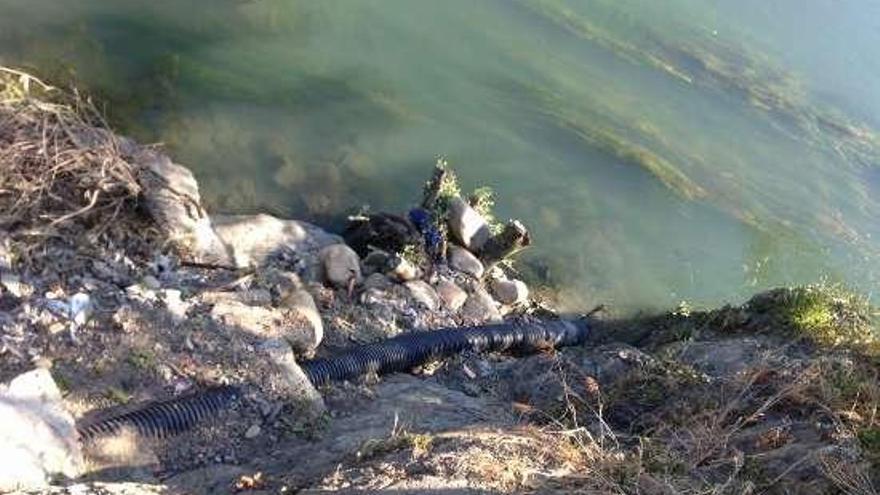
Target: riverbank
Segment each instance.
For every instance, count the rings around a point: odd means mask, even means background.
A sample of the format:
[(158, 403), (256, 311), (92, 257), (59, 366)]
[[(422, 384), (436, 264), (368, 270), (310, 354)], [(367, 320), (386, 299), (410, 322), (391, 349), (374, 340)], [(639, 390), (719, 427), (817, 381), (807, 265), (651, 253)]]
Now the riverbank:
[[(0, 255), (1, 382), (34, 369), (48, 369), (70, 421), (82, 421), (96, 410), (167, 398), (211, 385), (232, 384), (244, 391), (240, 406), (183, 435), (159, 441), (124, 433), (80, 446), (75, 436), (60, 449), (64, 470), (46, 466), (48, 476), (60, 472), (84, 478), (73, 482), (55, 481), (54, 492), (181, 493), (392, 490), (403, 494), (429, 491), (579, 493), (671, 493), (714, 489), (715, 493), (838, 491), (869, 494), (877, 472), (880, 393), (873, 309), (856, 296), (825, 286), (784, 289), (758, 295), (745, 305), (703, 312), (681, 307), (667, 314), (618, 320), (593, 315), (589, 345), (531, 356), (465, 354), (420, 367), (411, 375), (375, 377), (314, 389), (296, 378), (296, 362), (314, 355), (331, 356), (355, 345), (409, 332), (484, 323), (558, 317), (505, 270), (486, 259), (483, 246), (503, 231), (486, 221), (485, 201), (468, 203), (450, 181), (441, 181), (442, 207), (427, 206), (430, 228), (404, 228), (405, 216), (365, 217), (342, 238), (308, 223), (262, 215), (213, 215), (202, 208), (195, 176), (156, 148), (142, 146), (110, 132), (88, 101), (60, 92), (24, 74), (0, 71), (0, 228), (4, 232)], [(400, 238), (421, 243), (424, 252), (392, 248)], [(6, 421), (5, 439), (27, 429)], [(434, 233), (449, 241), (446, 254), (436, 248)], [(388, 242), (383, 252), (361, 248)], [(23, 413), (18, 421), (40, 420)]]

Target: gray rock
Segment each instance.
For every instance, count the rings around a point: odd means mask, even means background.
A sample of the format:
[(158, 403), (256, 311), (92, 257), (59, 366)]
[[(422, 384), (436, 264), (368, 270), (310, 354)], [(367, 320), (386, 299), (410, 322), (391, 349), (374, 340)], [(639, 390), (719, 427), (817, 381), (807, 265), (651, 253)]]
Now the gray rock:
[(317, 308), (308, 308), (308, 301), (305, 296), (311, 297), (306, 291), (293, 292), (288, 307), (275, 308), (262, 306), (252, 306), (236, 300), (222, 300), (215, 303), (211, 311), (211, 316), (218, 324), (225, 325), (261, 338), (284, 339), (301, 353), (311, 353), (320, 343), (323, 337), (323, 327), (317, 314)]
[(441, 301), (436, 291), (427, 282), (420, 280), (414, 280), (405, 283), (412, 297), (431, 311), (435, 311), (439, 308)]
[(149, 275), (143, 277), (141, 282), (143, 286), (149, 289), (153, 290), (157, 290), (161, 288), (161, 283), (156, 277)]
[(249, 305), (272, 305), (272, 295), (270, 291), (266, 289), (247, 289), (239, 292), (239, 299)]
[(385, 273), (388, 269), (389, 261), (391, 260), (391, 256), (386, 252), (378, 250), (373, 250), (362, 259), (363, 273), (366, 276), (375, 273)]
[(217, 236), (221, 239), (232, 259), (234, 265), (241, 268), (263, 265), (274, 256), (282, 252), (294, 252), (299, 254), (314, 253), (326, 246), (340, 242), (340, 238), (308, 223), (294, 220), (285, 220), (264, 214), (256, 215), (214, 215), (212, 219)]
[(47, 369), (40, 368), (20, 375), (4, 386), (0, 386), (0, 457), (4, 461), (0, 466), (0, 492), (40, 488), (46, 486), (53, 477), (60, 475), (72, 478), (77, 476), (82, 472), (84, 465), (74, 426), (74, 419), (64, 407), (60, 392)]
[(164, 232), (171, 244), (175, 246), (182, 258), (192, 262), (228, 266), (232, 261), (224, 245), (213, 229), (211, 220), (201, 205), (198, 185), (191, 171), (185, 167), (172, 163), (168, 157), (154, 150), (142, 149), (132, 157), (133, 163), (138, 166), (138, 181), (142, 188), (142, 193), (146, 209)]
[(25, 297), (33, 293), (33, 288), (28, 284), (22, 281), (18, 275), (8, 272), (0, 272), (0, 284), (7, 291), (14, 296), (18, 298)]
[(254, 424), (247, 429), (244, 435), (246, 439), (251, 439), (255, 438), (261, 434), (261, 428), (258, 424)]
[(520, 304), (527, 301), (529, 294), (529, 290), (526, 284), (519, 280), (494, 279), (490, 285), (490, 289), (495, 298), (503, 304), (509, 305)]
[(454, 198), (449, 201), (448, 216), (448, 223), (450, 231), (457, 240), (465, 247), (474, 252), (479, 252), (491, 236), (491, 232), (488, 224), (486, 220), (464, 200), (460, 198)]
[(299, 405), (303, 413), (312, 418), (318, 418), (327, 411), (322, 397), (297, 363), (292, 351), (285, 341), (276, 339), (270, 339), (261, 344), (260, 349), (270, 360), (274, 364), (284, 388), (284, 394)]
[(12, 270), (12, 256), (8, 234), (2, 231), (0, 231), (0, 254), (0, 272)]
[(450, 266), (456, 270), (470, 275), (476, 278), (481, 278), (484, 272), (484, 267), (480, 260), (469, 251), (458, 246), (450, 246), (448, 256)]
[(397, 257), (397, 263), (388, 273), (389, 276), (397, 281), (404, 282), (417, 279), (421, 276), (421, 270), (416, 266), (402, 257)]
[(318, 309), (313, 297), (308, 291), (302, 289), (288, 292), (279, 302), (279, 307), (287, 309), (301, 317), (298, 321), (305, 324), (302, 326), (301, 330), (293, 329), (296, 334), (302, 334), (311, 337), (304, 340), (291, 341), (291, 344), (299, 353), (310, 354), (322, 343), (324, 330), (322, 320)]
[(442, 278), (436, 285), (436, 291), (446, 308), (452, 311), (458, 311), (464, 304), (468, 297), (467, 292), (453, 282)]
[(260, 287), (268, 288), (270, 292), (270, 296), (274, 295), (280, 298), (289, 292), (295, 290), (303, 289), (303, 284), (300, 278), (295, 272), (284, 270), (269, 266), (257, 272), (254, 282)]
[(390, 288), (392, 284), (391, 280), (386, 276), (380, 273), (374, 273), (365, 278), (363, 283), (363, 287), (364, 291), (371, 289), (377, 289), (384, 290)]
[(177, 289), (165, 289), (162, 294), (165, 305), (168, 311), (177, 324), (181, 322), (186, 318), (186, 313), (189, 309), (190, 305), (182, 300), (181, 291)]
[(352, 280), (359, 284), (362, 280), (360, 265), (360, 260), (356, 252), (344, 244), (334, 244), (326, 247), (321, 250), (319, 255), (323, 269), (323, 274), (325, 282), (332, 286), (339, 288), (344, 288), (348, 287)]
[(462, 308), (462, 316), (467, 324), (477, 324), (501, 322), (503, 318), (496, 305), (496, 303), (488, 293), (483, 288), (477, 288), (467, 299)]

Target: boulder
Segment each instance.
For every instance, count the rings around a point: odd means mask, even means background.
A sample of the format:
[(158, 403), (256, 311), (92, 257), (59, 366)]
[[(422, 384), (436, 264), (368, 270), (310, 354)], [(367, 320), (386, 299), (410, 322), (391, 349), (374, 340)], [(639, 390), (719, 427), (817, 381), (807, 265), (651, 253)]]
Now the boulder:
[(496, 305), (496, 303), (488, 293), (483, 288), (477, 288), (467, 299), (462, 308), (462, 316), (467, 324), (471, 324), (476, 325), (480, 324), (501, 322), (503, 318)]
[(481, 278), (484, 272), (484, 266), (476, 256), (466, 249), (456, 246), (450, 246), (448, 257), (449, 263), (452, 268), (463, 273), (470, 275), (476, 278)]
[(305, 345), (298, 344), (294, 341), (290, 342), (298, 352), (311, 354), (323, 340), (323, 323), (319, 311), (312, 295), (306, 290), (301, 289), (289, 292), (279, 300), (279, 306), (298, 315), (309, 324), (301, 330), (307, 335), (311, 337), (305, 340)]
[(436, 291), (429, 284), (422, 280), (414, 280), (405, 283), (412, 297), (418, 302), (424, 306), (430, 311), (436, 311), (440, 306), (441, 301)]
[(333, 244), (322, 249), (319, 254), (323, 271), (324, 282), (337, 288), (347, 288), (354, 279), (355, 284), (362, 282), (362, 276), (360, 266), (360, 260), (356, 252), (344, 244)]
[(436, 291), (443, 303), (445, 307), (452, 311), (458, 311), (468, 298), (467, 292), (451, 281), (443, 279), (436, 284)]
[(211, 220), (201, 205), (198, 185), (191, 171), (185, 167), (175, 164), (165, 155), (154, 150), (142, 149), (132, 157), (133, 163), (138, 166), (138, 181), (142, 188), (143, 202), (148, 212), (183, 259), (195, 263), (228, 266), (233, 262), (223, 243), (213, 229)]
[(457, 240), (465, 247), (473, 252), (479, 252), (492, 235), (487, 221), (465, 201), (458, 196), (449, 200), (448, 207), (448, 215), (447, 220), (450, 231)]
[(0, 492), (41, 488), (46, 486), (52, 478), (60, 475), (72, 478), (78, 476), (83, 471), (83, 462), (73, 418), (65, 408), (59, 390), (47, 369), (39, 368), (18, 376), (7, 385), (0, 386), (0, 458), (4, 459), (0, 467)]
[(285, 251), (299, 253), (316, 252), (327, 246), (341, 242), (340, 238), (306, 222), (281, 219), (265, 214), (255, 215), (213, 215), (214, 230), (223, 243), (235, 267), (243, 268), (263, 265), (275, 255)]
[(218, 324), (225, 325), (261, 338), (269, 338), (284, 339), (300, 353), (311, 354), (323, 340), (323, 326), (311, 296), (306, 291), (294, 291), (287, 295), (281, 307), (252, 306), (234, 299), (223, 299), (216, 302), (211, 311), (211, 316)]
[(296, 403), (304, 414), (315, 420), (327, 411), (322, 396), (315, 388), (304, 372), (298, 365), (291, 349), (283, 340), (270, 339), (260, 344), (260, 349), (269, 359), (277, 373), (276, 377), (267, 377), (271, 384), (274, 384), (281, 388), (280, 393)]
[(507, 305), (521, 304), (527, 301), (529, 294), (529, 290), (526, 284), (519, 280), (494, 279), (490, 284), (490, 288), (496, 300)]

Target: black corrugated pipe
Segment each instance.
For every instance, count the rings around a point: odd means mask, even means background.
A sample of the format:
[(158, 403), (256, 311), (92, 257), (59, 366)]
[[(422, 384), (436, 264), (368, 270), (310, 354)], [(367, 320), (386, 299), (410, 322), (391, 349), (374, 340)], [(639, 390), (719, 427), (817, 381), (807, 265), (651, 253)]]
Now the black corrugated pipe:
[(81, 439), (85, 441), (99, 436), (116, 434), (124, 428), (130, 428), (142, 436), (162, 438), (178, 434), (190, 429), (227, 408), (239, 399), (241, 392), (234, 386), (217, 386), (178, 397), (161, 401), (151, 402), (140, 406), (135, 409), (116, 413), (98, 411), (99, 416), (77, 423), (76, 427)]
[(432, 360), (449, 356), (465, 351), (533, 350), (543, 348), (577, 345), (586, 341), (589, 331), (586, 320), (567, 321), (562, 319), (535, 323), (508, 323), (484, 326), (453, 328), (404, 334), (378, 342), (355, 347), (340, 355), (307, 361), (300, 364), (306, 374), (316, 387), (330, 382), (354, 379), (373, 372), (379, 375), (395, 372), (406, 371)]

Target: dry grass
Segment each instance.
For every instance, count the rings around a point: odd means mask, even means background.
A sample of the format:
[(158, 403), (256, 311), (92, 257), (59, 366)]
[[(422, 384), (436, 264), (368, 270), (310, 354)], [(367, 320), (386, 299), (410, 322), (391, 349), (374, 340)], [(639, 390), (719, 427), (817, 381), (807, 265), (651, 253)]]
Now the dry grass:
[(0, 231), (5, 231), (18, 243), (19, 255), (27, 257), (29, 252), (49, 238), (65, 237), (71, 239), (86, 233), (97, 236), (109, 229), (123, 212), (128, 212), (140, 191), (134, 167), (125, 159), (124, 143), (108, 130), (103, 119), (92, 103), (75, 92), (69, 94), (51, 86), (30, 75), (0, 66)]
[[(556, 475), (548, 485), (562, 493), (693, 493), (710, 494), (755, 493), (784, 493), (788, 490), (810, 490), (825, 486), (853, 495), (876, 495), (878, 465), (880, 443), (874, 441), (879, 438), (880, 382), (877, 368), (869, 362), (848, 363), (844, 354), (814, 357), (781, 365), (779, 358), (791, 350), (789, 346), (763, 356), (741, 373), (702, 387), (697, 382), (664, 396), (660, 409), (650, 411), (647, 423), (653, 426), (636, 434), (610, 425), (604, 414), (614, 407), (614, 398), (560, 356), (555, 367), (563, 392), (559, 403), (550, 410), (529, 412), (529, 416), (549, 418), (546, 425), (533, 431), (551, 455), (549, 465), (565, 465), (570, 474)], [(831, 425), (818, 439), (790, 425), (813, 425), (821, 423)], [(681, 418), (681, 410), (697, 408), (694, 413)], [(647, 375), (657, 370), (645, 369)]]

